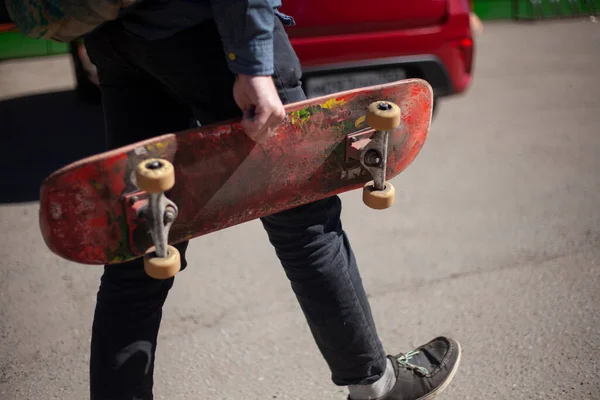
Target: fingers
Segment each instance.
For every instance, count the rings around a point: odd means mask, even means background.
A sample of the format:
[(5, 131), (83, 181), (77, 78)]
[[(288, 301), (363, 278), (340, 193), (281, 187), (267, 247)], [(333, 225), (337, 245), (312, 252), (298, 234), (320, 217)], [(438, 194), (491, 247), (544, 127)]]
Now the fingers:
[(278, 126), (285, 119), (285, 110), (271, 76), (258, 76), (244, 75), (240, 74), (236, 78), (234, 85), (234, 98), (239, 107), (243, 110), (243, 114), (242, 125), (247, 135), (253, 140), (260, 143), (264, 143), (269, 137), (274, 135)]
[(247, 135), (254, 141), (258, 143), (264, 143), (267, 139), (275, 134), (277, 128), (283, 121), (285, 117), (285, 110), (283, 107), (276, 104), (270, 104), (261, 109), (258, 106), (254, 111), (254, 116), (250, 110), (244, 112), (244, 117), (242, 121), (242, 125)]

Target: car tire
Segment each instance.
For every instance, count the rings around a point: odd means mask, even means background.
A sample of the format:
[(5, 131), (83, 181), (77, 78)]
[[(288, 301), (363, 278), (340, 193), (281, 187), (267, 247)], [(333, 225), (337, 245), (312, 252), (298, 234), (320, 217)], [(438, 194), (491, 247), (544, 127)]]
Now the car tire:
[(439, 106), (440, 97), (434, 96), (432, 110), (432, 120), (434, 119), (437, 114)]

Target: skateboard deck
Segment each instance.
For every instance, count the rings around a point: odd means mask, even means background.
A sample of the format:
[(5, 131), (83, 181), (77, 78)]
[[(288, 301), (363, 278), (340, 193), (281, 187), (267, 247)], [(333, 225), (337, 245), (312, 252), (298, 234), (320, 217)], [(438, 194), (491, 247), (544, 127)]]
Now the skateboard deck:
[(342, 92), (287, 105), (285, 119), (273, 137), (263, 144), (258, 144), (249, 139), (237, 119), (163, 135), (79, 160), (54, 172), (43, 181), (40, 190), (40, 227), (45, 243), (56, 254), (66, 259), (83, 264), (117, 264), (142, 256), (154, 243), (149, 231), (149, 225), (140, 212), (149, 202), (150, 195), (136, 187), (135, 167), (143, 160), (159, 157), (173, 164), (175, 184), (165, 196), (177, 206), (178, 213), (168, 232), (168, 243), (173, 244), (344, 192), (361, 188), (373, 177), (360, 159), (361, 146), (370, 141), (374, 131), (364, 121), (369, 104), (380, 101), (392, 102), (400, 108), (401, 116), (398, 127), (388, 134), (385, 179), (391, 179), (404, 170), (415, 158), (425, 142), (431, 123), (433, 95), (430, 85), (419, 78), (390, 83)]

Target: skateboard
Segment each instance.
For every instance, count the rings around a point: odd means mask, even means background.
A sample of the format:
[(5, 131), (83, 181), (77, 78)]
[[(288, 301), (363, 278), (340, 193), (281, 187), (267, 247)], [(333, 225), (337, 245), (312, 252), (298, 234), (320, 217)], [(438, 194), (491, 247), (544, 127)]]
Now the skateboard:
[(273, 136), (262, 144), (254, 143), (244, 132), (239, 118), (155, 137), (76, 161), (50, 174), (41, 184), (39, 219), (43, 239), (51, 251), (65, 259), (83, 264), (117, 264), (143, 256), (146, 273), (155, 279), (167, 279), (180, 270), (180, 256), (173, 244), (348, 191), (362, 188), (363, 201), (370, 208), (380, 210), (392, 207), (396, 190), (389, 181), (409, 166), (421, 150), (429, 131), (432, 116), (433, 94), (431, 86), (424, 80), (408, 79), (396, 82), (346, 91), (286, 105), (286, 117)]

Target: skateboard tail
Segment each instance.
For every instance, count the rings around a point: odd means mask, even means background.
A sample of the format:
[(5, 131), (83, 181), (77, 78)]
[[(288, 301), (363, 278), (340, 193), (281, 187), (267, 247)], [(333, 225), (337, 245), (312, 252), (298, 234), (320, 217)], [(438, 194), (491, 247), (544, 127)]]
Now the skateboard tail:
[[(126, 232), (126, 219), (119, 194), (125, 190), (126, 182), (122, 179), (127, 163), (127, 155), (121, 155), (116, 157), (104, 159), (98, 162), (80, 162), (72, 164), (49, 176), (44, 182), (40, 191), (40, 204), (39, 219), (40, 227), (45, 243), (52, 252), (71, 261), (89, 264), (101, 264), (119, 262), (117, 257), (107, 257), (106, 249), (120, 249), (126, 258), (132, 255), (127, 251), (127, 236), (122, 235)], [(94, 156), (85, 160), (93, 161)]]

